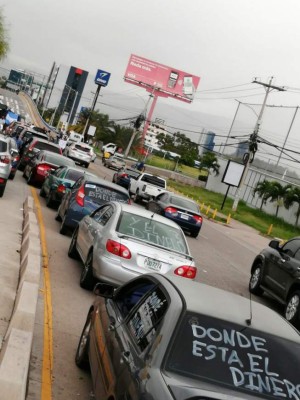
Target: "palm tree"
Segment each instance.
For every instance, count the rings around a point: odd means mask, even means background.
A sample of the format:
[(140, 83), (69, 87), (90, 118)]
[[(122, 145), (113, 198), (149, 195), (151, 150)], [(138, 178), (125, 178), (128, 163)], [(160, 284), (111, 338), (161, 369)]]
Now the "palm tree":
[(8, 52), (9, 48), (9, 44), (7, 38), (7, 32), (4, 23), (4, 17), (2, 11), (2, 9), (0, 9), (0, 60), (4, 59), (6, 56)]
[(269, 198), (271, 202), (276, 202), (276, 210), (275, 214), (277, 218), (278, 215), (279, 207), (283, 204), (283, 200), (285, 196), (286, 192), (289, 188), (289, 185), (283, 186), (278, 182), (276, 181), (272, 181), (271, 183), (270, 181), (269, 194)]
[(269, 181), (265, 180), (263, 181), (257, 182), (256, 186), (253, 191), (254, 196), (256, 194), (262, 199), (260, 207), (260, 210), (262, 210), (262, 206), (266, 204), (267, 201), (270, 197), (271, 190), (272, 188), (272, 183)]
[(298, 207), (296, 212), (295, 214), (296, 216), (295, 227), (296, 225), (297, 227), (300, 214), (300, 188), (291, 185), (287, 185), (286, 188), (286, 192), (284, 198), (284, 205), (286, 209), (289, 209), (294, 203), (298, 204)]
[(209, 174), (212, 169), (212, 171), (216, 176), (219, 175), (220, 164), (218, 163), (218, 159), (216, 155), (212, 152), (205, 152), (202, 156), (200, 160), (200, 165), (199, 167), (200, 171), (204, 168), (208, 170), (208, 172)]

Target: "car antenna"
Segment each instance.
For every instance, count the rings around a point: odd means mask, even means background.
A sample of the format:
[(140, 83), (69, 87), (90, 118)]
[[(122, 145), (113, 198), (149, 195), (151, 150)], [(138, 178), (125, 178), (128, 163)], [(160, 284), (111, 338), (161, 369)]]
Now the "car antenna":
[(246, 322), (248, 326), (250, 326), (252, 321), (252, 296), (250, 291), (249, 301), (250, 309), (250, 314), (249, 318), (246, 319)]

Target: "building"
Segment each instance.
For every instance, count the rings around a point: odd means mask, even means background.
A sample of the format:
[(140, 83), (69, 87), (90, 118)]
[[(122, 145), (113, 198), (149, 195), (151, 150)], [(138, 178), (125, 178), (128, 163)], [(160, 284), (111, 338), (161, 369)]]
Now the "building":
[(158, 143), (157, 135), (162, 133), (163, 134), (169, 134), (164, 126), (165, 121), (156, 119), (154, 123), (150, 123), (149, 125), (146, 133), (144, 142), (144, 146), (151, 150), (152, 149), (156, 149), (156, 150), (160, 149), (160, 147)]

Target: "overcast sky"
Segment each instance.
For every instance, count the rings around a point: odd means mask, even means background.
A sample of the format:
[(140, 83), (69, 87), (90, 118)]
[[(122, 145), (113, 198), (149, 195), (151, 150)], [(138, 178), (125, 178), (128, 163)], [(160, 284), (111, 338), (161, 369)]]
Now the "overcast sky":
[[(124, 82), (123, 77), (131, 53), (202, 77), (193, 104), (185, 104), (172, 99), (159, 99), (153, 116), (165, 118), (167, 125), (178, 127), (183, 120), (187, 129), (199, 131), (204, 128), (226, 136), (237, 109), (238, 102), (256, 104), (257, 106), (240, 105), (233, 132), (251, 133), (266, 92), (261, 85), (251, 83), (255, 77), (267, 83), (272, 75), (274, 85), (287, 87), (287, 92), (271, 91), (267, 104), (295, 107), (300, 104), (300, 47), (300, 0), (150, 0), (111, 0), (107, 1), (91, 0), (2, 0), (1, 5), (9, 35), (11, 51), (2, 66), (26, 69), (48, 75), (53, 63), (79, 67), (90, 72), (91, 79), (99, 68), (111, 72), (110, 85), (102, 90), (102, 100), (115, 105), (122, 97), (127, 96), (126, 109), (114, 109), (114, 115), (123, 116), (136, 114), (139, 108), (143, 109), (148, 97), (144, 90)], [(270, 108), (266, 110), (261, 131), (268, 139), (282, 145), (289, 128), (295, 108)], [(287, 141), (291, 147), (300, 149), (299, 135), (300, 111)]]

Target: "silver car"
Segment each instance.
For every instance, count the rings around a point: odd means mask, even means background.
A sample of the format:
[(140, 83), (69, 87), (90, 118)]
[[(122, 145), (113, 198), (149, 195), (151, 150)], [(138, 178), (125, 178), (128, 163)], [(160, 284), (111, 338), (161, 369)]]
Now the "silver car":
[(12, 165), (11, 166), (12, 158), (12, 152), (15, 149), (14, 140), (9, 137), (5, 137), (4, 135), (0, 135), (0, 197), (2, 197), (4, 193), (7, 181), (11, 171)]
[(92, 160), (92, 147), (87, 144), (79, 142), (78, 143), (74, 143), (69, 146), (66, 146), (66, 147), (63, 154), (68, 157), (74, 160), (75, 162), (88, 168), (90, 163)]
[(190, 252), (184, 233), (177, 224), (161, 216), (132, 205), (115, 202), (108, 202), (89, 215), (84, 217), (79, 223), (73, 234), (68, 253), (69, 257), (74, 258), (80, 257), (84, 264), (80, 279), (80, 286), (87, 289), (93, 288), (94, 278), (111, 283), (116, 286), (122, 284), (139, 275), (153, 271), (163, 274), (171, 273), (191, 279), (195, 278), (197, 271), (194, 260)]
[(126, 166), (125, 162), (123, 158), (116, 155), (115, 155), (108, 158), (103, 161), (103, 165), (106, 167), (111, 168), (118, 170), (119, 170), (126, 167)]

